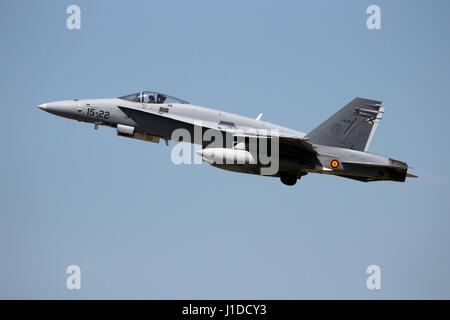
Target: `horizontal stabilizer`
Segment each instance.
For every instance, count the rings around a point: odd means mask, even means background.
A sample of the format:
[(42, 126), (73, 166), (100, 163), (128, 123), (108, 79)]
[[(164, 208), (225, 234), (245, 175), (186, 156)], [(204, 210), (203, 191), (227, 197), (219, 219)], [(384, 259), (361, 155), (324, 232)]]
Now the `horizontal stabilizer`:
[(355, 175), (363, 177), (370, 177), (368, 181), (384, 180), (388, 180), (399, 181), (404, 182), (407, 176), (408, 167), (407, 163), (392, 159), (389, 159), (387, 163), (368, 163), (362, 162), (344, 161), (341, 163), (343, 167), (352, 171), (352, 175)]

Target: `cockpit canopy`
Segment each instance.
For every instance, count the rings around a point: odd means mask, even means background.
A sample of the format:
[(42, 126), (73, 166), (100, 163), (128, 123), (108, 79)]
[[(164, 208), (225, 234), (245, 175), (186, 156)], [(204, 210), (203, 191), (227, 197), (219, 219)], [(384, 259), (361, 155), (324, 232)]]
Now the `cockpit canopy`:
[(188, 102), (168, 95), (157, 92), (149, 91), (145, 91), (137, 93), (136, 93), (120, 97), (118, 98), (122, 99), (135, 102), (145, 103), (168, 104), (173, 103), (188, 104)]

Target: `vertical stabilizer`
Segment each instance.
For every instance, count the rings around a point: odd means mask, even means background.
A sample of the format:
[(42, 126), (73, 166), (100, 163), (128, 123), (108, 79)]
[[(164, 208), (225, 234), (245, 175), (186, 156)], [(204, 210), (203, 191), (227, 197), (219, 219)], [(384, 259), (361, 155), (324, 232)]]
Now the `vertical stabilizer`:
[(384, 112), (384, 108), (381, 105), (381, 101), (360, 98), (356, 98), (338, 111), (328, 119), (313, 130), (306, 136), (311, 142), (317, 144), (351, 149), (361, 151), (367, 151), (373, 138), (375, 131)]

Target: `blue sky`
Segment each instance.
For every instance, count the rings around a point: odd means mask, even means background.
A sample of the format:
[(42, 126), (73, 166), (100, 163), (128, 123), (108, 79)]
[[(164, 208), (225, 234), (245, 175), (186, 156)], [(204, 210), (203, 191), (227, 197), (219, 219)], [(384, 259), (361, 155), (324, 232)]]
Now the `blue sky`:
[[(449, 173), (449, 126), (450, 42), (449, 1), (437, 1), (15, 1), (2, 1), (0, 14), (2, 119), (0, 130), (0, 298), (54, 298), (237, 299), (332, 299), (450, 298)], [(404, 183), (384, 182), (366, 184), (330, 176), (307, 175), (294, 187), (283, 186), (278, 179), (236, 174), (205, 165), (174, 165), (170, 160), (170, 147), (117, 137), (113, 129), (102, 127), (96, 132), (91, 125), (56, 117), (35, 108), (40, 103), (64, 99), (114, 97), (142, 90), (156, 90), (185, 99), (193, 103), (253, 117), (262, 112), (264, 120), (307, 132), (356, 96), (382, 100), (386, 110), (369, 151), (407, 162), (421, 178)], [(65, 269), (74, 263), (82, 269), (82, 290), (67, 290)], [(372, 4), (380, 5), (382, 30), (366, 29), (366, 8)], [(81, 7), (81, 30), (66, 29), (66, 8), (73, 3)], [(366, 267), (373, 264), (381, 266), (381, 290), (366, 289)]]

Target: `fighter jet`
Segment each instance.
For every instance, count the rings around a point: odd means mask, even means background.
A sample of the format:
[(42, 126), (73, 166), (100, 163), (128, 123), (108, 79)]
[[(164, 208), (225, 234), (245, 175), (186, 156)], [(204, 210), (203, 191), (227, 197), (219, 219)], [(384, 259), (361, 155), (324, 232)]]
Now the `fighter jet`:
[[(69, 100), (45, 103), (38, 106), (41, 110), (63, 117), (93, 124), (96, 130), (100, 125), (116, 128), (117, 135), (158, 143), (163, 139), (167, 145), (169, 140), (189, 142), (202, 147), (197, 152), (205, 162), (222, 169), (249, 174), (261, 174), (280, 178), (281, 182), (290, 186), (296, 184), (297, 180), (309, 173), (328, 174), (364, 182), (388, 180), (404, 182), (407, 177), (416, 177), (408, 172), (407, 163), (367, 152), (384, 111), (380, 101), (362, 98), (356, 98), (343, 107), (329, 118), (307, 134), (260, 120), (262, 113), (256, 119), (195, 105), (183, 100), (156, 91), (143, 91), (115, 98), (97, 99)], [(261, 160), (261, 149), (268, 150), (270, 145), (272, 154), (270, 164)], [(192, 138), (184, 140), (175, 134), (178, 130), (184, 130), (191, 137), (200, 132), (201, 139)], [(276, 170), (263, 170), (268, 169), (273, 162), (277, 163)], [(205, 135), (215, 138), (204, 139)], [(255, 141), (258, 147), (252, 148)], [(263, 141), (266, 148), (261, 147)]]

